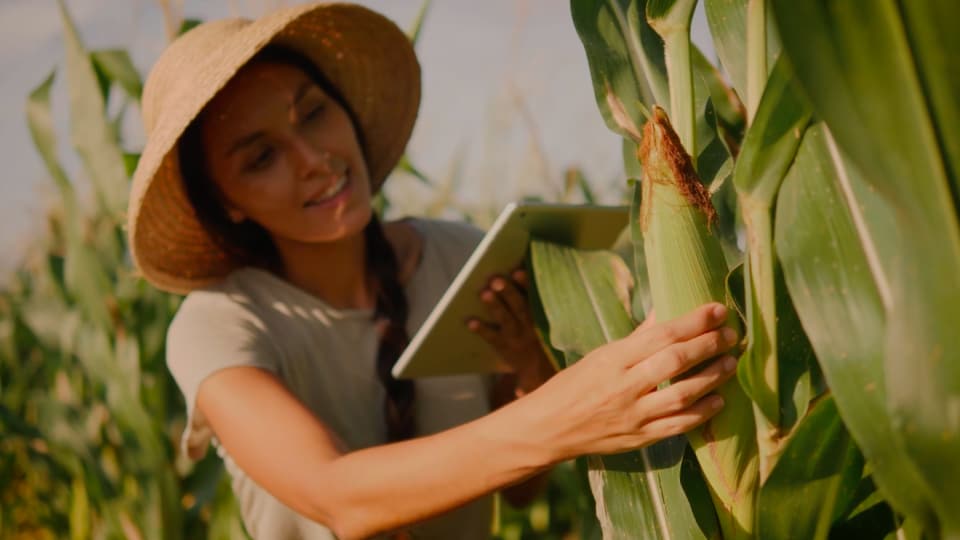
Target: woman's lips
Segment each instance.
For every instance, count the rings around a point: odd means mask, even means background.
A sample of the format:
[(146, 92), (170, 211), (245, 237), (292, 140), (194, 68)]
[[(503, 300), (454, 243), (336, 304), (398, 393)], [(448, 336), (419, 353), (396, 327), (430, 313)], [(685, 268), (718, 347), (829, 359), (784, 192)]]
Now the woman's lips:
[(322, 191), (315, 194), (304, 204), (304, 208), (329, 206), (336, 204), (349, 195), (351, 185), (348, 172), (345, 172), (339, 179)]

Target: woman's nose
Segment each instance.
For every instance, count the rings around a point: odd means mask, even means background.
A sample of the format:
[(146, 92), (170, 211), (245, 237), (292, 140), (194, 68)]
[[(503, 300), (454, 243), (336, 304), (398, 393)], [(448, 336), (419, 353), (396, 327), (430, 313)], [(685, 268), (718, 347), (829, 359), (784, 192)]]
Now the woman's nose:
[(302, 179), (309, 179), (319, 175), (332, 175), (342, 173), (345, 167), (345, 162), (325, 149), (317, 148), (309, 141), (303, 138), (297, 138), (292, 144), (296, 162), (298, 166), (298, 176)]

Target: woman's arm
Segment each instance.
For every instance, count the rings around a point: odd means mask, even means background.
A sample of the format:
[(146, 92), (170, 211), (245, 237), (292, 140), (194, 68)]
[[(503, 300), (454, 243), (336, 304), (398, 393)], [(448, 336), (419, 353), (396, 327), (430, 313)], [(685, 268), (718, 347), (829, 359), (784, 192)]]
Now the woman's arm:
[(657, 383), (681, 374), (701, 362), (729, 350), (736, 339), (718, 330), (727, 316), (725, 307), (710, 304), (670, 323), (636, 331), (628, 337), (595, 350), (533, 392), (480, 419), (432, 436), (341, 454), (336, 436), (304, 407), (275, 376), (255, 367), (226, 368), (208, 377), (199, 387), (197, 404), (228, 453), (249, 476), (294, 510), (331, 528), (341, 539), (360, 538), (410, 525), (449, 510), (495, 490), (517, 483), (559, 462), (585, 453), (613, 453), (642, 446), (693, 428), (715, 414), (721, 405), (720, 397), (706, 395), (731, 376), (736, 362), (729, 356), (662, 390), (656, 390)]

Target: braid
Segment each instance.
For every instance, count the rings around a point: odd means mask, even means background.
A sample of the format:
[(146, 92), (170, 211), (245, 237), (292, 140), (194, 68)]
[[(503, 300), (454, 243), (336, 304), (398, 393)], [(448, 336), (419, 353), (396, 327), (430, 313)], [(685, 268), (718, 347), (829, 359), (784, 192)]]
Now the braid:
[(414, 407), (415, 387), (412, 380), (399, 380), (392, 377), (391, 370), (409, 341), (406, 329), (408, 314), (408, 303), (403, 289), (398, 279), (398, 262), (392, 246), (388, 242), (378, 219), (374, 215), (364, 231), (366, 243), (366, 262), (368, 270), (376, 279), (377, 287), (375, 318), (378, 324), (380, 339), (377, 355), (377, 374), (386, 392), (384, 407), (389, 441), (405, 440), (413, 437), (415, 430), (415, 411)]

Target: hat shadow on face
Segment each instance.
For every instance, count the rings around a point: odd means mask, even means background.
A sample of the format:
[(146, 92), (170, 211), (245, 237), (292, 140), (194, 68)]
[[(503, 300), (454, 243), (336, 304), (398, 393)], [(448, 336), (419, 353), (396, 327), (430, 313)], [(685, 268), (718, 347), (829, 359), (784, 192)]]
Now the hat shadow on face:
[[(255, 266), (279, 273), (283, 264), (268, 229), (230, 208), (225, 197), (212, 178), (203, 137), (204, 123), (211, 112), (205, 109), (191, 123), (180, 138), (177, 148), (182, 179), (189, 202), (208, 235), (236, 266)], [(299, 70), (345, 111), (350, 121), (354, 134), (366, 160), (365, 139), (355, 113), (342, 94), (310, 60), (298, 52), (280, 45), (271, 44), (264, 48), (237, 73), (254, 63), (263, 63), (289, 66)]]

